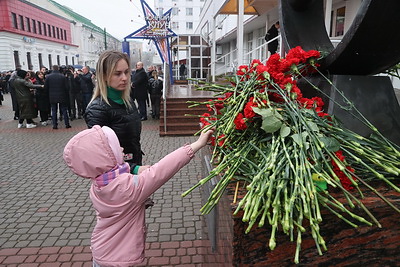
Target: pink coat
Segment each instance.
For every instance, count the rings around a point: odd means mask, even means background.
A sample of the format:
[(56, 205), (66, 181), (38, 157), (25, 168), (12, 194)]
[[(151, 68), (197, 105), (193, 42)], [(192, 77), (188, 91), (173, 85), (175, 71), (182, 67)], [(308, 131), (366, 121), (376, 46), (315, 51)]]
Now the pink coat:
[[(120, 174), (106, 186), (100, 188), (95, 182), (94, 178), (109, 171), (117, 165), (118, 159), (123, 156), (121, 149), (112, 149), (108, 140), (101, 127), (95, 125), (93, 128), (80, 132), (69, 141), (64, 150), (64, 160), (74, 173), (85, 178), (92, 178), (92, 184), (90, 190), (90, 197), (97, 214), (97, 222), (92, 234), (91, 247), (94, 261), (103, 266), (131, 266), (141, 263), (144, 259), (144, 251), (146, 230), (145, 223), (145, 203), (146, 199), (166, 182), (193, 158), (194, 154), (190, 146), (186, 145), (174, 151), (146, 170), (139, 175), (133, 175), (129, 173)], [(122, 153), (117, 155), (114, 153)]]

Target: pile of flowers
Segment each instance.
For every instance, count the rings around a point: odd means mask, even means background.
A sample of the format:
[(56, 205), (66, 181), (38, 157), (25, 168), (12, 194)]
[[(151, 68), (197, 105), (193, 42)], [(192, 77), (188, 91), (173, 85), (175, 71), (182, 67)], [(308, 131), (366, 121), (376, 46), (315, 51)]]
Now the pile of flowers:
[[(382, 196), (368, 183), (373, 179), (382, 180), (399, 193), (400, 189), (396, 185), (400, 171), (399, 148), (380, 134), (378, 130), (364, 118), (365, 123), (374, 134), (367, 138), (343, 127), (337, 119), (324, 111), (324, 103), (321, 97), (305, 98), (297, 83), (300, 78), (307, 81), (307, 76), (318, 71), (318, 59), (322, 58), (318, 51), (304, 51), (300, 46), (290, 50), (284, 59), (277, 54), (272, 55), (265, 64), (256, 59), (248, 66), (240, 66), (230, 85), (204, 84), (199, 90), (215, 91), (215, 99), (193, 105), (207, 105), (210, 111), (200, 116), (203, 128), (217, 128), (212, 141), (214, 169), (203, 179), (182, 195), (185, 196), (214, 177), (219, 176), (219, 181), (201, 210), (203, 214), (209, 213), (217, 203), (230, 183), (238, 181), (245, 181), (246, 193), (238, 204), (235, 214), (243, 210), (242, 220), (248, 223), (246, 234), (256, 225), (261, 227), (269, 223), (271, 232), (269, 246), (272, 251), (276, 245), (275, 237), (278, 230), (288, 235), (292, 241), (296, 240), (297, 246), (293, 262), (298, 263), (303, 232), (311, 232), (320, 255), (327, 248), (324, 239), (320, 234), (321, 208), (327, 209), (352, 226), (357, 227), (358, 223), (380, 226), (379, 222), (360, 200), (363, 196), (362, 190), (367, 188), (373, 191), (386, 201), (396, 212), (400, 210)], [(330, 192), (339, 193), (347, 199), (347, 203), (341, 203)], [(367, 214), (366, 219), (353, 210), (356, 206)], [(345, 98), (344, 94), (336, 88), (337, 92)], [(322, 94), (318, 87), (314, 86), (315, 90)]]

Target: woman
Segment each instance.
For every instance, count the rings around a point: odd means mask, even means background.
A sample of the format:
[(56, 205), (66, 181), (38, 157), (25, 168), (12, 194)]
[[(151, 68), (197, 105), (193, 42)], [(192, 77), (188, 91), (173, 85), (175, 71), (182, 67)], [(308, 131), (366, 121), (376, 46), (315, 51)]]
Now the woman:
[[(50, 104), (48, 90), (48, 89), (44, 87), (42, 88), (38, 88), (36, 91), (36, 99), (37, 109), (39, 110), (40, 120), (40, 121), (43, 126), (47, 126), (49, 117), (50, 109)], [(36, 75), (36, 80), (35, 84), (44, 85), (45, 81), (44, 79), (44, 75), (41, 71), (37, 71), (35, 77)]]
[(152, 110), (152, 118), (159, 119), (160, 117), (160, 105), (162, 93), (163, 86), (163, 82), (162, 80), (158, 78), (157, 71), (153, 70), (149, 79), (149, 85), (150, 89), (149, 90), (151, 100)]
[(43, 88), (43, 85), (34, 85), (27, 77), (27, 71), (23, 70), (17, 70), (17, 76), (13, 83), (13, 86), (15, 90), (15, 93), (19, 109), (19, 121), (18, 128), (24, 128), (23, 122), (26, 118), (26, 128), (35, 128), (36, 126), (32, 119), (37, 117), (37, 113), (34, 107), (33, 93), (34, 89), (39, 88)]
[(96, 70), (97, 81), (92, 98), (85, 112), (84, 117), (88, 127), (91, 128), (95, 125), (107, 126), (114, 130), (124, 150), (125, 157), (125, 161), (129, 163), (131, 167), (131, 173), (136, 174), (140, 171), (139, 169), (142, 164), (142, 154), (140, 142), (141, 126), (141, 120), (136, 106), (132, 101), (130, 97), (130, 76), (131, 72), (130, 65), (130, 59), (126, 54), (116, 51), (105, 51), (99, 58)]

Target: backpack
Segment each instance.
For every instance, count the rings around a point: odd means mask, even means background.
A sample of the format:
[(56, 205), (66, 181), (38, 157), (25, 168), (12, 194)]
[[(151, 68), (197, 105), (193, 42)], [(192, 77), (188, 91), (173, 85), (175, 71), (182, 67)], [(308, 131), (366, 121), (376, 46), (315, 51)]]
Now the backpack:
[(163, 82), (160, 80), (156, 80), (152, 78), (150, 79), (149, 80), (149, 84), (150, 88), (149, 91), (150, 95), (161, 95), (162, 93), (163, 86)]

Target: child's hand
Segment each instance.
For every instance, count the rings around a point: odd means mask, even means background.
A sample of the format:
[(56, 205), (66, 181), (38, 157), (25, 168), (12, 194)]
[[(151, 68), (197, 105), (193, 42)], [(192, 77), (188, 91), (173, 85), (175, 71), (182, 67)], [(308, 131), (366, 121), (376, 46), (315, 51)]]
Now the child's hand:
[(215, 129), (216, 128), (213, 128), (206, 131), (202, 131), (200, 136), (198, 140), (191, 144), (191, 147), (194, 152), (196, 152), (201, 148), (205, 146), (213, 133), (214, 133)]

